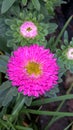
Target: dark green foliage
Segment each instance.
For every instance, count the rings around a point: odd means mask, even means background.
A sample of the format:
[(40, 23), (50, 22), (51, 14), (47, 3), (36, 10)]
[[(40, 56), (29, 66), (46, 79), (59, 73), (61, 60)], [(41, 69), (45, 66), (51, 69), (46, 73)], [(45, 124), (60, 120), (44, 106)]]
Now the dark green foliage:
[(7, 10), (8, 12), (8, 10), (13, 4), (16, 0), (3, 0), (2, 5), (1, 12), (2, 14), (6, 12)]
[(0, 55), (0, 72), (6, 73), (7, 67), (7, 62), (9, 58), (8, 56), (4, 55)]
[(57, 93), (59, 93), (59, 89), (58, 86), (56, 86), (52, 89), (51, 90), (50, 92), (46, 92), (45, 97), (57, 97)]
[(37, 10), (39, 11), (40, 9), (40, 4), (39, 0), (32, 0), (32, 3), (36, 9)]
[(5, 81), (0, 87), (0, 98), (1, 96), (0, 101), (0, 108), (2, 106), (6, 106), (12, 101), (13, 97), (17, 96), (17, 89), (14, 87), (12, 87), (10, 82), (9, 81)]

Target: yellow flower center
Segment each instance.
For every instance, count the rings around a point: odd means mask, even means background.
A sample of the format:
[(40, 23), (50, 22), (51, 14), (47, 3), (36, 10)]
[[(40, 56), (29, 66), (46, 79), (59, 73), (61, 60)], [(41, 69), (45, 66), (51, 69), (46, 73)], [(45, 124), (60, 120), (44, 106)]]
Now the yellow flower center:
[(29, 32), (32, 30), (29, 26), (27, 29), (28, 33)]
[(30, 75), (35, 74), (36, 76), (40, 74), (41, 74), (40, 64), (33, 62), (29, 62), (26, 67), (25, 67), (28, 74)]

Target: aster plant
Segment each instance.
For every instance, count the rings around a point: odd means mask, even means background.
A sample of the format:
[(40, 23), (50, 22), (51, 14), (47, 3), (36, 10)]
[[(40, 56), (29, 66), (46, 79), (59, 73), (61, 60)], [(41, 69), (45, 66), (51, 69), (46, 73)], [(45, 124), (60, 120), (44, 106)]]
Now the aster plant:
[(39, 14), (39, 16), (36, 12), (32, 13), (29, 13), (29, 11), (26, 11), (26, 15), (24, 12), (19, 14), (19, 18), (8, 19), (4, 22), (9, 26), (10, 29), (7, 30), (6, 35), (8, 39), (7, 46), (9, 47), (13, 47), (13, 44), (17, 46), (18, 46), (22, 45), (20, 46), (29, 45), (34, 43), (38, 43), (40, 45), (46, 46), (47, 43), (46, 38), (47, 34), (53, 33), (55, 30), (56, 28), (57, 30), (57, 24), (53, 23), (47, 23), (43, 22), (44, 18), (44, 15), (43, 14)]
[[(1, 12), (2, 16), (0, 16), (0, 43), (1, 41), (0, 48), (0, 109), (1, 107), (0, 116), (0, 129), (3, 130), (24, 130), (22, 129), (29, 130), (38, 130), (36, 123), (33, 123), (30, 113), (35, 114), (42, 114), (47, 115), (54, 116), (54, 119), (51, 120), (45, 129), (46, 130), (48, 130), (49, 126), (56, 120), (65, 116), (73, 116), (73, 114), (69, 113), (59, 112), (60, 109), (64, 103), (66, 99), (70, 99), (73, 98), (73, 95), (69, 94), (72, 88), (72, 84), (66, 95), (60, 96), (56, 95), (59, 91), (59, 83), (63, 82), (62, 78), (68, 70), (72, 73), (73, 73), (73, 38), (69, 43), (68, 39), (68, 35), (67, 32), (64, 32), (70, 21), (71, 21), (72, 17), (70, 17), (57, 37), (55, 35), (58, 26), (55, 22), (51, 22), (51, 20), (53, 20), (55, 14), (54, 9), (64, 1), (62, 0), (27, 0), (6, 0), (0, 1)], [(39, 109), (41, 109), (43, 104), (45, 104), (57, 101), (60, 101), (63, 100), (59, 107), (58, 107), (57, 111), (51, 112), (53, 111), (43, 111)], [(61, 38), (63, 34), (63, 32), (64, 34), (64, 42), (62, 42)], [(31, 123), (28, 125), (26, 122), (27, 118)], [(48, 34), (50, 38), (48, 41), (47, 38)], [(36, 110), (34, 110), (34, 106)], [(21, 118), (23, 117), (24, 119)]]
[(56, 54), (58, 58), (58, 62), (61, 68), (65, 68), (62, 70), (65, 70), (64, 73), (68, 70), (70, 70), (71, 73), (73, 73), (73, 37), (72, 39), (69, 43), (67, 39), (64, 39), (64, 45), (61, 45), (61, 49), (57, 49)]

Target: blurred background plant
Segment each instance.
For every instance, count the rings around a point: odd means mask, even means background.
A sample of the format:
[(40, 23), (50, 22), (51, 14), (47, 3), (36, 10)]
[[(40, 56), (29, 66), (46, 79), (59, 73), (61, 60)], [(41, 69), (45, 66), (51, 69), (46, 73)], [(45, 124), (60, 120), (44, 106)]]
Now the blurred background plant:
[[(64, 100), (73, 99), (73, 94), (70, 94), (72, 90), (73, 84), (72, 82), (71, 84), (65, 95), (58, 96), (60, 83), (63, 83), (63, 79), (69, 70), (71, 74), (72, 72), (73, 74), (73, 59), (68, 59), (67, 55), (68, 51), (68, 49), (73, 47), (73, 39), (70, 41), (68, 41), (68, 33), (66, 29), (72, 19), (72, 16), (68, 19), (64, 26), (58, 36), (57, 32), (58, 26), (56, 21), (54, 20), (55, 16), (55, 9), (62, 4), (66, 4), (66, 2), (62, 0), (10, 0), (0, 0), (0, 6), (1, 10), (0, 15), (0, 129), (3, 130), (37, 130), (41, 129), (36, 125), (37, 119), (38, 121), (38, 116), (36, 116), (35, 122), (34, 120), (34, 116), (32, 116), (32, 114), (53, 116), (53, 117), (49, 123), (44, 129), (44, 130), (48, 130), (49, 127), (57, 120), (66, 116), (73, 116), (73, 113), (63, 112), (59, 112), (59, 111), (66, 101)], [(32, 44), (32, 43), (36, 43), (40, 45), (42, 45), (46, 48), (50, 48), (50, 49), (55, 55), (56, 58), (57, 56), (57, 61), (60, 68), (59, 72), (59, 76), (58, 85), (54, 87), (51, 91), (46, 93), (42, 96), (38, 98), (25, 96), (19, 93), (18, 94), (17, 88), (13, 87), (12, 87), (11, 83), (8, 79), (8, 77), (6, 73), (8, 60), (13, 51), (20, 46), (28, 45), (26, 46), (28, 46)], [(24, 38), (20, 33), (19, 27), (25, 22), (23, 21), (32, 21), (36, 26), (38, 30), (38, 35), (34, 39)], [(53, 111), (42, 111), (42, 105), (45, 104), (60, 101), (62, 100), (61, 104), (58, 106), (57, 110)], [(71, 122), (71, 124), (66, 128), (64, 129), (66, 130), (71, 126), (73, 122)], [(49, 34), (49, 40), (46, 39)], [(64, 37), (62, 41), (62, 36)], [(72, 51), (71, 56), (73, 55)]]

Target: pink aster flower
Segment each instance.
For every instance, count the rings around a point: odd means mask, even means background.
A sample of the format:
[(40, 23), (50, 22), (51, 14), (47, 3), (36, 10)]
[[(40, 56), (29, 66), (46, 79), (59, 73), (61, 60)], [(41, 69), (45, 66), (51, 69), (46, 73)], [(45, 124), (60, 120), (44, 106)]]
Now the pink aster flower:
[(69, 60), (73, 60), (73, 48), (69, 48), (67, 53), (67, 57)]
[(38, 34), (36, 25), (32, 22), (31, 21), (27, 21), (23, 23), (20, 27), (20, 33), (24, 36), (22, 37), (29, 38), (33, 38)]
[(24, 95), (33, 96), (37, 97), (43, 94), (47, 91), (48, 91), (54, 87), (57, 83), (58, 77), (58, 72), (59, 68), (56, 61), (57, 59), (53, 56), (55, 55), (51, 53), (49, 49), (46, 49), (42, 46), (40, 46), (36, 44), (35, 44), (28, 47), (29, 46), (20, 47), (15, 51), (13, 52), (13, 56), (11, 56), (8, 62), (8, 68), (7, 72), (10, 80), (12, 81), (12, 85), (18, 87), (18, 91), (23, 93)]

